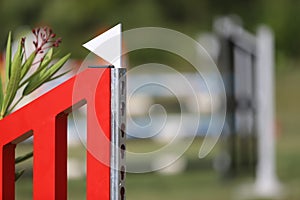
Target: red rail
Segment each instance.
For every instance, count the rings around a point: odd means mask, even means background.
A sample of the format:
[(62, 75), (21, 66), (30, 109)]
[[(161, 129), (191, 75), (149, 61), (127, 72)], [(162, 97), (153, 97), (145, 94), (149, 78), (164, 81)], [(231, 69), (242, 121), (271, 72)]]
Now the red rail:
[(110, 133), (111, 115), (110, 111), (111, 83), (111, 68), (88, 68), (82, 72), (10, 115), (0, 121), (0, 142), (1, 146), (0, 173), (1, 178), (0, 185), (0, 196), (2, 200), (13, 200), (15, 197), (15, 186), (14, 179), (15, 165), (14, 161), (15, 157), (15, 148), (18, 143), (33, 135), (33, 149), (34, 153), (33, 162), (33, 198), (36, 200), (63, 200), (67, 199), (67, 116), (72, 110), (72, 108), (81, 106), (87, 103), (87, 200), (96, 199), (109, 200), (110, 196), (110, 168), (108, 164), (110, 157)]

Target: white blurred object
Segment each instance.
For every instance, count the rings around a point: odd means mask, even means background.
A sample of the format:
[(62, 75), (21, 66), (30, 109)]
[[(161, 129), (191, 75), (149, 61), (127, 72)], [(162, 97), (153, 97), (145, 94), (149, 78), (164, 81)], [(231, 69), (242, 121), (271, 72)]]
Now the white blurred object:
[[(204, 33), (199, 36), (198, 41), (201, 45), (214, 60), (216, 60), (218, 56), (220, 49), (220, 44), (219, 44), (217, 39), (216, 36), (210, 33)], [(199, 53), (200, 52), (203, 51), (198, 49)]]
[(256, 95), (256, 116), (258, 149), (258, 161), (256, 171), (256, 179), (254, 184), (243, 184), (239, 189), (236, 195), (236, 199), (254, 199), (258, 198), (269, 199), (281, 199), (286, 195), (283, 186), (279, 181), (276, 174), (275, 143), (275, 121), (274, 114), (275, 116), (274, 101), (274, 57), (273, 35), (270, 29), (264, 26), (258, 29), (256, 43), (256, 51), (257, 59), (255, 71), (256, 71), (256, 84), (255, 89)]
[(159, 134), (156, 135), (156, 137), (152, 138), (159, 142), (168, 143), (175, 139), (179, 139), (184, 137), (184, 133), (187, 131), (183, 131), (184, 127), (181, 127), (181, 115), (175, 116), (177, 115), (168, 115), (168, 116), (167, 120)]
[[(214, 109), (220, 109), (221, 103), (219, 98), (216, 98), (219, 96), (215, 94), (213, 98), (209, 93), (198, 93), (196, 94), (197, 100), (197, 102), (194, 100), (190, 98), (186, 98), (186, 105), (189, 112), (193, 113), (210, 114), (213, 108)], [(200, 104), (198, 105), (194, 104), (196, 103)], [(214, 108), (211, 107), (214, 106)]]
[[(182, 172), (186, 169), (187, 165), (187, 160), (182, 156), (176, 160), (177, 156), (176, 154), (166, 154), (159, 157), (155, 160), (153, 161), (152, 166), (153, 171), (155, 171), (161, 166), (168, 166), (164, 168), (157, 171), (159, 173), (165, 175), (172, 175), (177, 174)], [(177, 160), (174, 162), (172, 161)]]
[(135, 116), (144, 115), (148, 113), (149, 109), (153, 103), (151, 96), (147, 95), (139, 94), (141, 95), (133, 95), (127, 100), (129, 101), (128, 106), (129, 106), (128, 110), (129, 114)]
[(84, 162), (82, 162), (78, 159), (71, 159), (71, 158), (67, 160), (67, 167), (68, 165), (67, 175), (69, 179), (79, 179), (84, 177), (86, 173), (85, 171), (85, 167)]
[(273, 35), (270, 29), (266, 27), (261, 27), (258, 29), (257, 40), (257, 63), (256, 67), (257, 87), (257, 118), (258, 150), (258, 162), (256, 172), (255, 192), (258, 196), (265, 197), (278, 197), (282, 191), (282, 187), (277, 178), (276, 171), (275, 146), (275, 120), (274, 116), (275, 112), (274, 105), (274, 68)]

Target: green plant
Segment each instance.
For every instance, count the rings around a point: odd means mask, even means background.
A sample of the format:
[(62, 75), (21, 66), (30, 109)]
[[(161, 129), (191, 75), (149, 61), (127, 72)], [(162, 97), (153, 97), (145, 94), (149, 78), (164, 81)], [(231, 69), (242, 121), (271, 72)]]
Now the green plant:
[[(54, 49), (59, 47), (62, 40), (59, 38), (55, 39), (57, 35), (48, 27), (44, 27), (42, 28), (36, 28), (31, 31), (36, 38), (33, 42), (34, 50), (30, 55), (26, 55), (25, 46), (25, 42), (26, 38), (22, 38), (18, 43), (18, 47), (16, 52), (12, 57), (12, 41), (11, 32), (9, 33), (7, 42), (5, 66), (6, 76), (3, 82), (0, 74), (0, 120), (9, 115), (25, 96), (29, 95), (45, 83), (61, 77), (69, 71), (56, 75), (56, 74), (68, 60), (70, 56), (70, 53), (64, 56), (55, 62)], [(32, 151), (20, 157), (16, 158), (16, 164), (28, 159), (33, 156)], [(15, 173), (16, 180), (23, 174), (24, 170)], [(17, 91), (22, 93), (21, 97), (16, 98)], [(35, 67), (35, 71), (30, 70), (33, 66)]]

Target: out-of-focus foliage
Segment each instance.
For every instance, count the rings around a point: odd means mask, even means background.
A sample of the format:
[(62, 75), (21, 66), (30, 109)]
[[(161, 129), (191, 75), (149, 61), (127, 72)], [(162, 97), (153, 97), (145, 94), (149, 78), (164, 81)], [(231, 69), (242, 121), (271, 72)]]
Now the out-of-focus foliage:
[(262, 23), (268, 24), (273, 28), (276, 35), (277, 49), (280, 55), (296, 58), (300, 55), (300, 40), (297, 38), (300, 34), (300, 1), (290, 0), (266, 0), (262, 1), (256, 0), (192, 0), (188, 1), (184, 0), (154, 0), (150, 1), (146, 0), (89, 0), (85, 1), (77, 0), (22, 0), (0, 0), (0, 46), (3, 50), (5, 46), (5, 39), (9, 30), (14, 30), (19, 27), (25, 25), (33, 26), (42, 25), (48, 25), (54, 28), (64, 39), (63, 52), (72, 51), (74, 56), (79, 58), (84, 56), (86, 51), (78, 46), (101, 31), (101, 28), (109, 27), (117, 23), (122, 22), (125, 29), (144, 26), (161, 26), (174, 29), (194, 36), (201, 31), (211, 30), (213, 20), (218, 16), (232, 14), (236, 14), (241, 16), (246, 28), (255, 31), (256, 26)]

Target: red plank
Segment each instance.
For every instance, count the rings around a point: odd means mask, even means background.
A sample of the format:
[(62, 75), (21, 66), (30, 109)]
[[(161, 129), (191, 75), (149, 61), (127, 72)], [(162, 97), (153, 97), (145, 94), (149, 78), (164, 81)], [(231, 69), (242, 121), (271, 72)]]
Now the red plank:
[(105, 200), (110, 200), (110, 170), (109, 166), (110, 158), (110, 133), (111, 129), (110, 100), (111, 93), (110, 86), (110, 71), (106, 71), (103, 75), (99, 81), (98, 87), (91, 102), (88, 101), (88, 106), (87, 127), (88, 131), (87, 140), (87, 171), (89, 172), (87, 175), (87, 199), (90, 200), (98, 199)]
[(67, 199), (67, 166), (66, 162), (67, 156), (67, 114), (72, 111), (71, 107), (75, 107), (87, 102), (88, 112), (88, 129), (87, 142), (88, 146), (87, 169), (87, 199), (94, 199), (109, 200), (110, 171), (108, 166), (110, 157), (110, 68), (89, 68), (77, 75), (10, 115), (0, 121), (0, 129), (1, 131), (0, 144), (2, 148), (0, 163), (1, 171), (1, 182), (0, 187), (1, 195), (1, 199), (14, 199), (14, 146), (9, 145), (12, 141), (18, 143), (27, 137), (33, 132), (34, 136), (34, 199), (53, 200)]

